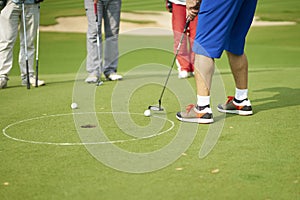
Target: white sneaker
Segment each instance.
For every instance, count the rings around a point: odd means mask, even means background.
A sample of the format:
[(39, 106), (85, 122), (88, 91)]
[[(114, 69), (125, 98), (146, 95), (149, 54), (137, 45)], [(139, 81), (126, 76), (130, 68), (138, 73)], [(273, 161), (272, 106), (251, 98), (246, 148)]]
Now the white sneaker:
[(122, 80), (123, 77), (122, 76), (115, 73), (112, 73), (106, 78), (111, 81)]
[[(34, 76), (30, 76), (29, 79), (29, 81), (32, 86), (36, 86), (36, 77)], [(45, 81), (43, 80), (38, 80), (37, 84), (38, 86), (42, 86), (45, 85)], [(26, 75), (22, 80), (22, 85), (25, 85), (23, 86), (27, 85), (27, 80)]]
[(0, 89), (3, 89), (7, 87), (7, 83), (8, 79), (7, 77), (1, 77), (0, 80)]
[(178, 74), (178, 78), (181, 79), (188, 78), (189, 77), (189, 73), (188, 72), (183, 70), (184, 71), (179, 71)]
[(93, 74), (90, 74), (85, 80), (86, 83), (97, 83), (99, 81), (99, 77)]
[(187, 78), (191, 76), (191, 73), (186, 71), (187, 70), (181, 70), (182, 68), (178, 60), (176, 58), (176, 64), (178, 68), (178, 77), (179, 79), (183, 79)]

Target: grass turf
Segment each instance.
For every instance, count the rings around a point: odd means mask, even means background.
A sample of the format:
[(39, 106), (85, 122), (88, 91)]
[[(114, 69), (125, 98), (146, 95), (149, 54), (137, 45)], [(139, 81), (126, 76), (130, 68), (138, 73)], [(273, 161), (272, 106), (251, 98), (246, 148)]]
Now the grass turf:
[[(14, 141), (0, 134), (0, 156), (1, 160), (0, 175), (0, 199), (7, 199), (212, 199), (299, 199), (300, 194), (299, 179), (299, 108), (300, 82), (297, 77), (300, 72), (300, 61), (297, 56), (300, 52), (298, 35), (300, 30), (300, 25), (283, 27), (259, 27), (251, 29), (246, 49), (249, 59), (249, 76), (250, 94), (255, 114), (249, 117), (241, 117), (228, 114), (221, 136), (212, 152), (204, 159), (199, 159), (198, 154), (208, 129), (207, 125), (199, 125), (196, 138), (185, 154), (169, 166), (154, 172), (142, 174), (131, 174), (118, 171), (104, 165), (90, 155), (83, 146), (60, 146), (41, 144), (34, 144)], [(74, 80), (77, 72), (85, 58), (85, 34), (41, 33), (41, 52), (40, 56), (41, 76), (47, 83), (46, 87), (33, 88), (29, 91), (20, 86), (19, 70), (16, 62), (11, 74), (8, 89), (0, 90), (0, 128), (4, 129), (7, 125), (26, 119), (40, 117), (40, 119), (25, 122), (7, 129), (8, 135), (26, 140), (54, 142), (80, 142), (75, 128), (72, 115), (50, 117), (52, 115), (73, 113), (70, 107), (72, 99)], [(135, 67), (151, 63), (159, 63), (168, 67), (172, 60), (172, 37), (164, 37), (120, 36), (120, 73), (125, 74)], [(168, 109), (167, 117), (175, 122), (175, 127), (170, 132), (151, 139), (115, 144), (124, 149), (134, 152), (150, 152), (164, 146), (173, 139), (180, 124), (174, 117), (175, 112), (181, 109), (176, 96), (169, 89), (164, 96), (163, 105)], [(129, 102), (130, 112), (142, 113), (149, 104), (155, 103), (160, 93), (161, 85), (150, 84), (139, 88), (134, 92)], [(104, 86), (97, 87), (95, 107), (97, 112), (111, 112), (112, 93), (119, 84), (114, 82), (105, 82)], [(105, 131), (112, 140), (131, 138), (118, 129), (110, 114), (97, 114)], [(233, 94), (233, 83), (225, 55), (216, 62), (226, 86), (227, 94)], [(153, 76), (164, 82), (165, 75), (142, 74), (141, 76), (125, 76), (124, 83)], [(133, 115), (133, 120), (140, 126), (148, 125), (150, 119)], [(189, 79), (190, 84), (194, 87), (194, 79)], [(172, 77), (177, 81), (175, 71)], [(140, 45), (147, 48), (139, 49)], [(213, 173), (217, 168), (219, 173)], [(168, 129), (168, 125), (162, 130)]]
[[(263, 1), (258, 1), (257, 14), (264, 20), (270, 20), (277, 21), (286, 20), (299, 22), (300, 18), (299, 19), (300, 6), (298, 0), (290, 0), (286, 1), (274, 0), (265, 0)], [(55, 18), (63, 16), (76, 16), (85, 14), (84, 6), (84, 2), (81, 0), (51, 0), (41, 4), (42, 17), (41, 15), (41, 24), (45, 25), (54, 24), (56, 23)], [(140, 0), (122, 0), (122, 11), (124, 12), (149, 11), (165, 11), (165, 0), (138, 1)]]

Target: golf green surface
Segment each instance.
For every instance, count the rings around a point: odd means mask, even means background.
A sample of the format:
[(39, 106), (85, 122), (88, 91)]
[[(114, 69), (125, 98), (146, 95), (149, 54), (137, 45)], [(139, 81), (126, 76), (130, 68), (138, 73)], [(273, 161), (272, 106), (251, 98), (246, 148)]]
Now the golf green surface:
[[(143, 113), (149, 105), (157, 105), (160, 94), (173, 58), (173, 36), (143, 36), (121, 35), (119, 43), (120, 55), (118, 72), (124, 76), (124, 80), (116, 82), (106, 81), (100, 86), (85, 84), (86, 34), (40, 32), (40, 64), (39, 77), (47, 82), (45, 86), (27, 90), (21, 83), (18, 64), (18, 41), (15, 48), (13, 68), (9, 76), (8, 88), (0, 90), (0, 177), (0, 199), (10, 200), (21, 199), (152, 199), (177, 200), (190, 199), (288, 199), (295, 200), (300, 199), (300, 161), (299, 136), (300, 58), (300, 24), (289, 26), (252, 27), (247, 38), (246, 52), (249, 60), (249, 96), (255, 114), (246, 117), (219, 114), (215, 109), (218, 100), (225, 101), (227, 95), (234, 95), (234, 83), (225, 54), (217, 61), (212, 104), (216, 123), (209, 125), (201, 125), (178, 122), (175, 116), (176, 112), (185, 109), (186, 103), (195, 103), (195, 86), (194, 79), (178, 80), (176, 68), (172, 73), (162, 101), (165, 112), (152, 112), (152, 117), (144, 117)], [(259, 3), (257, 14), (269, 20), (289, 20), (299, 22), (299, 4), (297, 0), (289, 1), (266, 0)], [(57, 16), (74, 15), (84, 15), (83, 1), (52, 0), (43, 2), (42, 23), (50, 25)], [(164, 10), (164, 2), (156, 0), (142, 3), (136, 0), (123, 0), (123, 11), (152, 10)], [(72, 110), (70, 106), (72, 102), (78, 103), (78, 109)]]

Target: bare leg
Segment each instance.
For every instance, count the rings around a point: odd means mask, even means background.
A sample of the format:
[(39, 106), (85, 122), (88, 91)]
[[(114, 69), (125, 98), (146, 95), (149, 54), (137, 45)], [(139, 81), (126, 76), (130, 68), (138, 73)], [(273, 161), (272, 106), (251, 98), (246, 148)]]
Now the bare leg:
[(241, 89), (247, 89), (248, 85), (248, 63), (247, 58), (245, 54), (241, 55), (236, 55), (232, 53), (228, 52), (227, 53), (228, 59), (231, 69), (235, 81), (236, 87), (236, 88)]
[(215, 66), (214, 61), (213, 59), (202, 55), (197, 54), (195, 57), (195, 78), (197, 90), (197, 104), (195, 105), (189, 105), (187, 108), (186, 112), (177, 112), (176, 117), (181, 121), (199, 123), (212, 123), (213, 121), (213, 116), (212, 111), (210, 107), (210, 92), (211, 84)]
[(214, 72), (215, 66), (214, 60), (211, 58), (201, 55), (196, 54), (195, 59), (195, 78), (197, 90), (197, 95), (202, 96), (209, 96), (210, 94), (210, 90), (212, 81), (212, 77)]

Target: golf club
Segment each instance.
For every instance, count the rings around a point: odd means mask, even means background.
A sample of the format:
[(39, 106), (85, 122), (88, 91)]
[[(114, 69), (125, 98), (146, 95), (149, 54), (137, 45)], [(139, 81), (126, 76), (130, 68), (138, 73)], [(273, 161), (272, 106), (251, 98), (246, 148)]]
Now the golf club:
[[(100, 32), (98, 14), (97, 3), (94, 3), (94, 11), (96, 19), (97, 35), (97, 50), (99, 59), (99, 61), (101, 57), (100, 46), (100, 34), (101, 36)], [(99, 72), (100, 76), (98, 82), (97, 81), (96, 86), (99, 86), (103, 84), (103, 81), (101, 81), (101, 77), (102, 71), (101, 60), (100, 62), (100, 74)]]
[(171, 67), (168, 74), (161, 93), (160, 97), (158, 101), (159, 105), (157, 106), (150, 106), (152, 105), (148, 106), (149, 111), (150, 110), (157, 111), (161, 111), (165, 110), (161, 107), (161, 103), (163, 95), (165, 91), (166, 87), (167, 84), (171, 73), (174, 65), (176, 61), (177, 56), (179, 52), (184, 37), (190, 22), (190, 20), (191, 19), (187, 18), (185, 26), (182, 34), (177, 48), (176, 51)]
[(25, 51), (26, 63), (26, 73), (27, 85), (27, 89), (30, 89), (29, 71), (28, 55), (27, 48), (27, 40), (26, 27), (25, 12), (25, 5), (24, 0), (22, 2), (22, 12), (23, 22), (24, 38)]
[(38, 23), (36, 41), (36, 76), (35, 83), (35, 87), (38, 87), (38, 78), (39, 62), (39, 34), (40, 18), (40, 5), (38, 5)]

